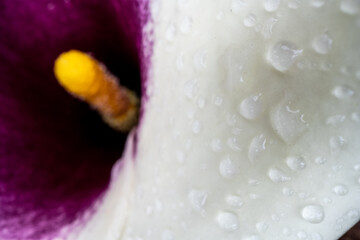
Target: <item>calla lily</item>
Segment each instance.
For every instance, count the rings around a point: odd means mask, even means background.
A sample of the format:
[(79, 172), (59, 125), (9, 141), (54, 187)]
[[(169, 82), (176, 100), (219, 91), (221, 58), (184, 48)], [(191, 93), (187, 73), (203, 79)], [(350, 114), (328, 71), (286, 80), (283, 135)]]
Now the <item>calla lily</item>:
[[(359, 115), (357, 105), (359, 86), (354, 79), (359, 78), (358, 33), (356, 25), (359, 9), (358, 1), (344, 0), (340, 3), (320, 1), (246, 1), (239, 0), (215, 2), (201, 1), (83, 1), (68, 0), (56, 2), (40, 1), (25, 2), (5, 0), (0, 5), (0, 53), (1, 141), (0, 204), (0, 239), (75, 239), (79, 240), (148, 239), (170, 240), (175, 239), (336, 239), (359, 220), (359, 163), (355, 158), (359, 151)], [(102, 62), (129, 88), (140, 93), (140, 72), (143, 80), (143, 113), (139, 128), (127, 137), (110, 129), (84, 104), (66, 94), (53, 77), (52, 69), (56, 56), (71, 48), (91, 53)], [(355, 230), (347, 235), (356, 240), (359, 235)], [(312, 102), (317, 104), (317, 109), (311, 107)], [(345, 85), (339, 77), (348, 80)]]
[(140, 8), (143, 3), (135, 1), (84, 1), (80, 0), (50, 1), (19, 1), (5, 0), (0, 2), (0, 73), (1, 77), (0, 86), (0, 130), (1, 134), (0, 152), (0, 239), (48, 239), (59, 234), (63, 227), (81, 219), (84, 212), (93, 205), (95, 199), (99, 198), (108, 185), (111, 169), (116, 160), (121, 157), (126, 135), (116, 132), (101, 121), (100, 117), (87, 106), (65, 92), (55, 79), (53, 71), (54, 61), (59, 54), (70, 49), (77, 49), (88, 52), (101, 61), (130, 88), (140, 93), (140, 78), (141, 54), (140, 50), (142, 22), (146, 17)]

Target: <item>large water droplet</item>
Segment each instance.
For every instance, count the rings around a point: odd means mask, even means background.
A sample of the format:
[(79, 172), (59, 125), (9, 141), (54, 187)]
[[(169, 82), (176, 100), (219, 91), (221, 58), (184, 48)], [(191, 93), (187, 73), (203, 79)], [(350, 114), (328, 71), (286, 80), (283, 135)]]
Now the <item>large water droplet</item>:
[(303, 219), (311, 223), (318, 223), (322, 222), (325, 216), (323, 207), (319, 205), (308, 205), (304, 207), (301, 212), (301, 217), (302, 215)]
[(339, 85), (341, 86), (336, 86), (332, 91), (332, 95), (339, 99), (348, 99), (352, 97), (354, 95), (355, 91), (353, 89), (346, 85)]
[(240, 104), (238, 109), (240, 113), (243, 117), (247, 119), (252, 120), (256, 119), (261, 113), (263, 111), (262, 102), (261, 104), (260, 94), (256, 95), (253, 95), (246, 98)]
[(264, 6), (265, 10), (269, 12), (273, 12), (277, 10), (279, 6), (280, 2), (280, 0), (264, 0)]
[(221, 176), (228, 179), (233, 177), (238, 173), (239, 169), (238, 165), (231, 159), (228, 157), (227, 157), (221, 161), (219, 167), (219, 169)]
[(315, 51), (320, 54), (327, 54), (330, 50), (332, 46), (333, 40), (331, 36), (330, 36), (328, 32), (326, 32), (316, 37), (313, 41), (312, 45)]
[(256, 23), (257, 19), (255, 14), (251, 14), (247, 15), (244, 19), (243, 23), (245, 27), (252, 27), (256, 25)]
[(296, 59), (303, 51), (303, 50), (298, 48), (294, 43), (287, 41), (280, 41), (275, 44), (269, 51), (267, 57), (268, 61), (270, 62), (273, 67), (279, 71), (283, 72), (287, 70), (295, 63)]
[(343, 184), (339, 184), (333, 187), (333, 192), (337, 195), (341, 196), (345, 196), (348, 192), (348, 188), (344, 185)]
[(226, 197), (226, 201), (228, 205), (232, 207), (237, 209), (242, 207), (244, 203), (243, 202), (242, 198), (240, 196), (236, 195), (230, 195)]
[(291, 177), (289, 176), (283, 171), (278, 168), (274, 167), (273, 167), (269, 169), (267, 174), (268, 176), (273, 182), (278, 183), (287, 182), (291, 180)]
[(341, 2), (340, 9), (345, 13), (350, 15), (354, 15), (358, 13), (360, 10), (360, 1), (358, 0), (342, 0)]
[(198, 211), (202, 210), (206, 202), (208, 194), (204, 191), (201, 191), (193, 189), (189, 192), (188, 197), (188, 199), (192, 208), (197, 211)]
[(279, 104), (275, 110), (271, 112), (271, 123), (275, 131), (285, 142), (290, 143), (295, 141), (307, 128), (307, 124), (304, 120), (304, 114), (301, 113), (300, 110), (293, 110), (287, 105), (283, 104)]
[(260, 155), (260, 154), (266, 150), (266, 144), (267, 140), (264, 135), (260, 135), (255, 137), (254, 137), (251, 142), (248, 151), (248, 157), (251, 162), (254, 162)]
[(298, 171), (304, 169), (306, 167), (306, 163), (303, 157), (299, 156), (290, 156), (286, 158), (286, 162), (289, 168), (295, 171)]
[(239, 227), (239, 221), (237, 216), (235, 213), (227, 212), (219, 212), (216, 219), (218, 224), (220, 228), (226, 231), (231, 232), (237, 230)]

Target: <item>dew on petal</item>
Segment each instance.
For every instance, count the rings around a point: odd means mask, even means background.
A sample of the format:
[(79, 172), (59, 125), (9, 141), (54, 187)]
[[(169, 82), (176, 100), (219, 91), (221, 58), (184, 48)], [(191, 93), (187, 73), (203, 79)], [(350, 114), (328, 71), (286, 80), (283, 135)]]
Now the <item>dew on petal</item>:
[(267, 174), (271, 181), (273, 181), (275, 183), (281, 183), (291, 181), (291, 177), (286, 173), (280, 169), (275, 167), (273, 167), (268, 170)]
[(280, 0), (264, 0), (264, 6), (265, 10), (269, 12), (273, 12), (277, 10), (278, 9), (280, 4)]
[(250, 27), (248, 28), (255, 26), (257, 21), (256, 15), (254, 14), (250, 14), (248, 15), (244, 18), (243, 23), (245, 27)]
[(307, 221), (311, 223), (318, 223), (322, 222), (325, 216), (323, 207), (319, 205), (307, 205), (302, 209), (301, 214), (302, 218)]
[(238, 172), (239, 170), (238, 166), (233, 160), (228, 157), (227, 157), (221, 161), (219, 165), (219, 171), (222, 177), (223, 177), (227, 179), (233, 178)]
[(254, 120), (255, 119), (260, 115), (263, 110), (262, 103), (260, 98), (260, 94), (258, 95), (253, 95), (246, 98), (240, 103), (238, 110), (241, 115), (245, 118), (250, 120)]
[(341, 85), (334, 87), (331, 93), (332, 93), (332, 95), (339, 99), (348, 99), (352, 97), (355, 93), (355, 91), (353, 89), (346, 85)]
[(266, 150), (266, 144), (267, 140), (264, 135), (260, 135), (253, 138), (248, 149), (248, 157), (250, 161), (251, 162), (255, 162), (260, 155), (260, 154)]
[(244, 203), (241, 197), (237, 195), (228, 195), (226, 198), (226, 202), (229, 206), (237, 209), (242, 207)]
[(286, 158), (286, 163), (288, 167), (292, 170), (297, 171), (302, 170), (306, 167), (306, 163), (303, 157), (299, 156), (290, 156)]
[(287, 41), (278, 41), (269, 51), (267, 57), (268, 60), (275, 69), (281, 72), (283, 72), (289, 69), (295, 62), (298, 56), (302, 54), (303, 50), (298, 48), (294, 43)]
[(188, 197), (188, 199), (192, 208), (197, 211), (198, 211), (202, 210), (206, 202), (208, 194), (204, 191), (201, 191), (193, 189), (189, 192)]
[(332, 46), (333, 42), (333, 40), (331, 36), (330, 36), (328, 32), (326, 32), (314, 38), (312, 45), (315, 51), (320, 54), (327, 54), (330, 50)]
[(340, 6), (341, 11), (345, 13), (350, 15), (354, 15), (358, 13), (359, 13), (360, 9), (360, 1), (358, 0), (342, 0)]
[(227, 232), (231, 232), (237, 230), (239, 227), (239, 222), (238, 218), (236, 214), (231, 212), (219, 212), (216, 219), (218, 224), (221, 229), (227, 231)]
[(346, 186), (342, 184), (339, 184), (333, 187), (333, 191), (336, 195), (341, 196), (345, 196), (348, 192), (349, 191), (347, 187)]

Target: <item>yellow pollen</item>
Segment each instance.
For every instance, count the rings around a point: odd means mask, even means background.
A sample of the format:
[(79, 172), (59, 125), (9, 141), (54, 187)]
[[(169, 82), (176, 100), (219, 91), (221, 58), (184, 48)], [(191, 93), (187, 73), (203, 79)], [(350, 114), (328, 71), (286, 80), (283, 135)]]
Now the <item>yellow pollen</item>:
[(118, 79), (114, 76), (99, 62), (87, 54), (77, 50), (71, 50), (62, 54), (55, 60), (54, 71), (55, 75), (60, 85), (68, 92), (74, 96), (86, 102), (100, 113), (105, 122), (115, 129), (122, 131), (128, 131), (137, 123), (138, 109), (138, 99), (134, 93), (120, 85)]

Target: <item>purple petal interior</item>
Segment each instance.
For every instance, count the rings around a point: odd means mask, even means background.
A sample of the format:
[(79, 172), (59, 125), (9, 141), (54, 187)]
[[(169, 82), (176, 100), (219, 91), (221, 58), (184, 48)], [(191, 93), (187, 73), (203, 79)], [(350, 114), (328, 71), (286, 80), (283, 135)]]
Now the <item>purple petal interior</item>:
[(120, 80), (123, 84), (140, 93), (140, 58), (141, 29), (148, 15), (143, 11), (146, 1), (124, 0), (3, 0), (0, 4), (0, 226), (0, 239), (41, 239), (50, 237), (58, 231), (61, 227), (74, 221), (98, 198), (108, 185), (111, 167), (116, 160), (121, 157), (126, 135), (117, 133), (102, 123), (100, 117), (85, 104), (71, 97), (59, 86), (54, 78), (52, 69), (55, 58), (62, 52), (71, 49), (77, 49), (91, 53), (108, 67)]

